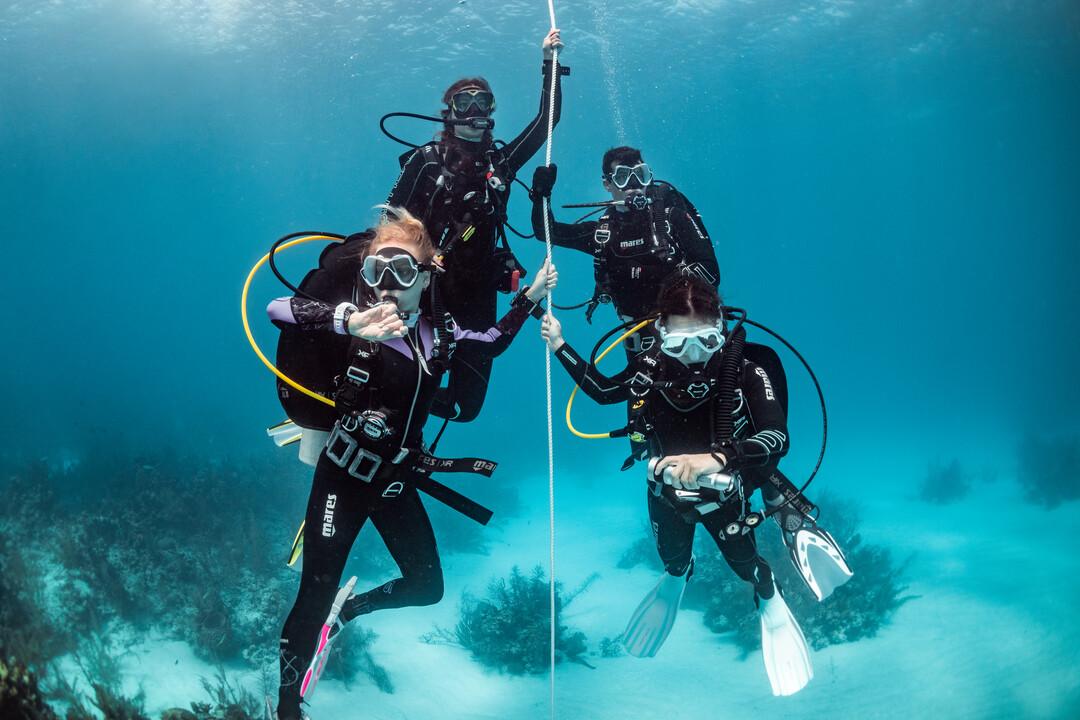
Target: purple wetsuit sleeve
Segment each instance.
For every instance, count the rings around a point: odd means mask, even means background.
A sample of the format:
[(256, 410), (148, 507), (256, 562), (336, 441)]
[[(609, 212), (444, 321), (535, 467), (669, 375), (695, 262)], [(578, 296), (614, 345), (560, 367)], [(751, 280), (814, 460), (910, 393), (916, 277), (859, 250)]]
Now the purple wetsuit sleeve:
[(498, 340), (502, 333), (496, 326), (482, 332), (469, 330), (462, 328), (455, 323), (454, 326), (454, 337), (456, 341), (470, 341), (488, 343), (492, 343)]
[(492, 327), (485, 331), (473, 331), (460, 328), (455, 322), (454, 329), (454, 337), (460, 346), (466, 346), (476, 352), (493, 358), (505, 351), (526, 320), (529, 316), (529, 308), (524, 304), (519, 304), (514, 306)]

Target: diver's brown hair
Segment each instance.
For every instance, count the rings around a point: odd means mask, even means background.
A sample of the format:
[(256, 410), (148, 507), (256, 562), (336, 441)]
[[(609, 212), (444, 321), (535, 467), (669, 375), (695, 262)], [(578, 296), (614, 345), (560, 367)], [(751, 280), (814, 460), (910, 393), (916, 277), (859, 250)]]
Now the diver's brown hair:
[[(485, 78), (477, 76), (478, 77), (468, 77), (459, 79), (449, 86), (444, 93), (442, 100), (444, 105), (449, 106), (454, 95), (465, 88), (479, 88), (484, 91), (491, 93), (491, 86)], [(449, 107), (443, 109), (443, 118), (449, 115)]]
[(672, 315), (687, 315), (709, 322), (719, 320), (721, 300), (717, 289), (703, 279), (695, 275), (678, 274), (664, 283), (657, 300), (657, 310), (663, 320)]

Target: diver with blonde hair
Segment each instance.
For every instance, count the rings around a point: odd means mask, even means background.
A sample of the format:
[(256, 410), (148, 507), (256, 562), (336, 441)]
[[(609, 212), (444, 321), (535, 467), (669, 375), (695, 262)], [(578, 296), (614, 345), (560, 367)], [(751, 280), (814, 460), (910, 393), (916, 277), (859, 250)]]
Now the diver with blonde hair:
[[(387, 207), (384, 219), (354, 257), (359, 303), (330, 304), (298, 296), (275, 299), (267, 308), (271, 320), (331, 339), (342, 334), (351, 338), (334, 397), (338, 416), (316, 466), (305, 516), (303, 565), (298, 595), (281, 632), (278, 719), (297, 720), (302, 717), (300, 705), (317, 681), (332, 640), (348, 620), (380, 609), (437, 604), (443, 596), (443, 576), (434, 533), (418, 491), (422, 491), (483, 523), (491, 513), (430, 478), (430, 472), (473, 472), (490, 475), (495, 463), (472, 458), (453, 460), (430, 456), (421, 435), (443, 375), (457, 347), (492, 358), (507, 348), (530, 314), (542, 314), (537, 304), (557, 282), (556, 270), (544, 264), (528, 288), (517, 295), (508, 313), (482, 333), (461, 329), (449, 315), (438, 316), (420, 300), (441, 269), (435, 261), (435, 248), (422, 223), (402, 208)], [(366, 520), (371, 519), (400, 570), (402, 576), (365, 592), (353, 593), (354, 577), (339, 591), (339, 584), (351, 547)]]

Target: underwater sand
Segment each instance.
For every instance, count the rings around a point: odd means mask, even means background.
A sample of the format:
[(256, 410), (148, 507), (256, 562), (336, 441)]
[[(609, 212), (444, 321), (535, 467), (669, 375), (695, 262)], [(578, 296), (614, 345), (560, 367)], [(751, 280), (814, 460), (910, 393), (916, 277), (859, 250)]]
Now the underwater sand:
[[(741, 662), (735, 645), (704, 629), (700, 612), (685, 610), (658, 658), (590, 658), (596, 669), (562, 663), (557, 670), (557, 715), (582, 720), (617, 718), (707, 719), (781, 714), (788, 718), (1068, 718), (1080, 713), (1080, 625), (1071, 618), (1080, 603), (1080, 584), (1070, 571), (1076, 566), (1072, 541), (1080, 511), (1075, 503), (1049, 512), (1020, 502), (1017, 485), (999, 480), (964, 504), (939, 507), (888, 494), (863, 505), (863, 541), (889, 545), (899, 562), (914, 554), (907, 576), (914, 599), (902, 606), (878, 636), (813, 652), (815, 678), (805, 690), (790, 698), (773, 698), (758, 651)], [(482, 594), (490, 576), (502, 575), (530, 549), (537, 562), (546, 562), (547, 528), (545, 521), (514, 520), (501, 529), (488, 556), (455, 554), (445, 558), (447, 598), (434, 608), (411, 608), (374, 614), (365, 625), (380, 635), (371, 649), (395, 684), (395, 694), (381, 693), (363, 676), (350, 684), (328, 679), (316, 691), (310, 711), (314, 720), (360, 717), (382, 720), (535, 718), (549, 715), (547, 676), (514, 677), (487, 672), (459, 648), (424, 644), (418, 637), (436, 625), (453, 626), (462, 590)], [(595, 556), (601, 577), (566, 610), (564, 622), (585, 632), (593, 649), (603, 637), (614, 636), (656, 579), (651, 571), (613, 567), (629, 541), (642, 531), (642, 516), (615, 504), (598, 513), (605, 534), (598, 536), (592, 523), (561, 520), (558, 539), (564, 587), (574, 589), (592, 572), (579, 558)], [(204, 695), (197, 678), (214, 674), (180, 642), (152, 641), (136, 646), (125, 662), (126, 688), (143, 687), (152, 712)], [(261, 682), (251, 673), (247, 685), (257, 691)]]

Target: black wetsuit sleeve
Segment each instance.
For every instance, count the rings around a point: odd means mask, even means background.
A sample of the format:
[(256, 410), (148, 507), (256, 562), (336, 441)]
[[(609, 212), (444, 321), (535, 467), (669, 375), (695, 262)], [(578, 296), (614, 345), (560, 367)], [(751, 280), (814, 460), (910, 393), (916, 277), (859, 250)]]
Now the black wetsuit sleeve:
[(606, 376), (591, 365), (574, 350), (568, 343), (564, 343), (555, 353), (556, 357), (576, 383), (591, 399), (600, 404), (612, 404), (628, 400), (631, 396), (630, 388), (622, 383), (631, 378), (634, 373), (630, 367), (611, 377)]
[(742, 390), (754, 433), (733, 443), (734, 458), (729, 457), (728, 467), (734, 470), (761, 467), (774, 467), (789, 450), (790, 444), (785, 414), (775, 394), (770, 380), (765, 369), (751, 362), (745, 362), (742, 383)]
[[(539, 112), (522, 132), (504, 147), (503, 156), (511, 171), (515, 175), (543, 145), (546, 141), (550, 104), (549, 88), (553, 62), (545, 59), (542, 69), (542, 85)], [(560, 71), (555, 83), (554, 124), (558, 124), (561, 116), (562, 93), (561, 88), (561, 75), (569, 73), (569, 67), (559, 64)]]
[[(575, 224), (557, 222), (549, 208), (549, 213), (551, 233), (551, 241), (553, 245), (591, 254), (591, 245), (597, 225), (596, 221), (589, 221)], [(542, 198), (536, 197), (533, 202), (532, 221), (533, 229), (536, 239), (541, 242), (545, 242)]]
[(432, 184), (424, 181), (430, 174), (439, 171), (439, 163), (429, 159), (423, 149), (417, 149), (409, 157), (387, 199), (385, 204), (395, 207), (403, 207), (418, 218), (425, 218), (427, 208), (430, 200), (428, 188)]
[(347, 334), (346, 324), (349, 316), (358, 309), (350, 303), (342, 303), (336, 306), (319, 301), (292, 296), (275, 299), (267, 306), (267, 312), (271, 321), (280, 328), (291, 325), (306, 331), (328, 331), (340, 334)]
[(536, 305), (528, 301), (514, 303), (509, 311), (492, 327), (485, 331), (475, 331), (464, 329), (454, 323), (454, 337), (459, 349), (467, 349), (469, 352), (488, 357), (494, 357), (499, 355), (507, 349), (529, 316), (530, 309)]
[(684, 262), (684, 272), (697, 275), (717, 288), (720, 281), (720, 271), (713, 243), (697, 209), (685, 196), (677, 192), (670, 218), (673, 236), (685, 255)]

